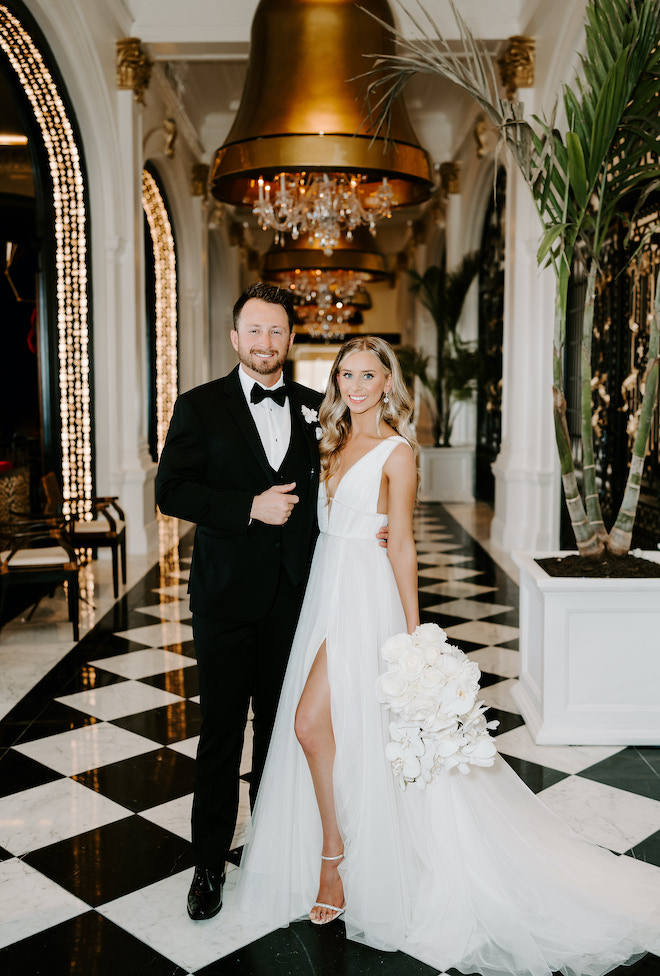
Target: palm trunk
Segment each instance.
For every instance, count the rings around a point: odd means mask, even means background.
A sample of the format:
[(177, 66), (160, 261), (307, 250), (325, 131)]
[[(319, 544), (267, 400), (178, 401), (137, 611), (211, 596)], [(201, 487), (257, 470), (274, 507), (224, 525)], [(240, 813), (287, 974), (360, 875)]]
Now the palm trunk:
[(592, 415), (592, 369), (591, 358), (593, 327), (595, 286), (597, 273), (596, 262), (592, 258), (587, 277), (587, 287), (583, 318), (581, 357), (581, 434), (583, 454), (583, 473), (584, 495), (587, 516), (595, 533), (604, 543), (607, 539), (607, 532), (604, 525), (597, 487), (594, 451)]
[(570, 437), (566, 420), (566, 402), (563, 390), (563, 353), (565, 342), (565, 333), (569, 271), (563, 263), (558, 270), (555, 310), (555, 328), (553, 358), (553, 403), (555, 434), (560, 463), (561, 474), (567, 508), (580, 555), (596, 557), (602, 554), (604, 547), (589, 521), (579, 490), (575, 473), (570, 443)]
[(629, 551), (632, 540), (632, 533), (641, 487), (641, 482), (649, 435), (653, 419), (659, 381), (660, 321), (660, 270), (656, 279), (654, 307), (650, 330), (648, 361), (639, 420), (625, 492), (616, 521), (611, 531), (607, 545), (610, 552), (616, 555), (624, 555)]

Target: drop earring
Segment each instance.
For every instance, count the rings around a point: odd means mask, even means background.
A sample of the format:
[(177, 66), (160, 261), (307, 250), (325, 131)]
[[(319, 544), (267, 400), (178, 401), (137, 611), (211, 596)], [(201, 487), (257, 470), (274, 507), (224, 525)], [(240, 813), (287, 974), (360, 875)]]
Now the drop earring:
[(389, 393), (385, 392), (383, 399), (384, 404), (389, 404), (389, 399), (388, 394)]

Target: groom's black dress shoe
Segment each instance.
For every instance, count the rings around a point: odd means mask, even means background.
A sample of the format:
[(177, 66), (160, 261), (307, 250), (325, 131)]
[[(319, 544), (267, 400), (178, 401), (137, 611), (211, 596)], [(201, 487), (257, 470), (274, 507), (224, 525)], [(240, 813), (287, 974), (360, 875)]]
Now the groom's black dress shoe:
[(189, 917), (195, 921), (209, 919), (217, 915), (222, 906), (223, 885), (225, 880), (224, 872), (216, 871), (202, 867), (196, 867), (192, 883), (187, 898), (187, 909)]

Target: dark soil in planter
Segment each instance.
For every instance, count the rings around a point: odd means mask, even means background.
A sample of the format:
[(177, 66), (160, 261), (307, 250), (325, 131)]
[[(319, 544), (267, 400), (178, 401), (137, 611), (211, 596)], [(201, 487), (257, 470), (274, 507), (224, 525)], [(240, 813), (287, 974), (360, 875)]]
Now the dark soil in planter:
[(557, 577), (590, 578), (660, 578), (660, 563), (628, 554), (618, 557), (606, 552), (601, 557), (594, 559), (576, 555), (569, 555), (562, 557), (552, 557), (535, 560), (550, 576)]

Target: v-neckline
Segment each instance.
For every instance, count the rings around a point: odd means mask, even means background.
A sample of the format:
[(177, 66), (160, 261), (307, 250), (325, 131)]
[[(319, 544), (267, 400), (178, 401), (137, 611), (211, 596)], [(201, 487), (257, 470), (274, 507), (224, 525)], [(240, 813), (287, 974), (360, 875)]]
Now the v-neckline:
[(368, 450), (355, 461), (350, 466), (341, 477), (337, 485), (333, 494), (329, 496), (327, 488), (328, 480), (324, 481), (326, 500), (329, 504), (330, 508), (332, 503), (337, 496), (338, 491), (347, 476), (357, 465), (374, 451), (388, 441), (399, 437), (401, 435), (395, 434), (385, 438)]

